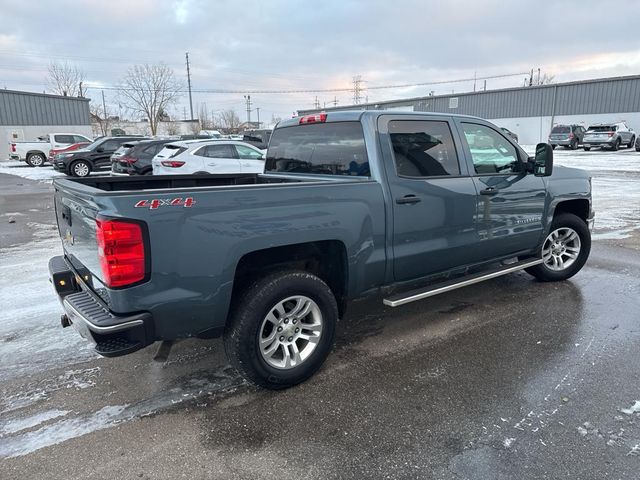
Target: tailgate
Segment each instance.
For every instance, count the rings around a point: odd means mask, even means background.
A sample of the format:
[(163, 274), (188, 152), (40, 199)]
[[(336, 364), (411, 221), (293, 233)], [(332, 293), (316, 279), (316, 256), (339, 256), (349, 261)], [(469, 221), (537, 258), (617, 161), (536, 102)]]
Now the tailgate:
[(65, 255), (75, 268), (84, 275), (88, 273), (102, 281), (102, 277), (96, 238), (96, 216), (98, 210), (90, 195), (80, 194), (72, 190), (68, 190), (56, 184), (54, 198), (59, 233), (62, 240)]

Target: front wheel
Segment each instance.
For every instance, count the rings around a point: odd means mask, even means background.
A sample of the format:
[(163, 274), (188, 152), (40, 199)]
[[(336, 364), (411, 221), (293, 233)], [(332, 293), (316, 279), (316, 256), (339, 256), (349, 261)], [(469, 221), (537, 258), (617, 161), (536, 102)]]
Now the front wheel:
[(574, 214), (563, 213), (555, 217), (551, 225), (550, 232), (543, 244), (541, 254), (543, 263), (526, 269), (526, 271), (541, 281), (559, 281), (568, 279), (580, 271), (589, 256), (591, 244), (591, 236), (586, 222)]
[(318, 276), (302, 271), (286, 271), (272, 274), (252, 284), (235, 300), (224, 334), (225, 351), (230, 362), (246, 379), (260, 386), (271, 389), (283, 389), (305, 381), (320, 368), (332, 348), (338, 316), (338, 310), (336, 300), (330, 288)]
[(88, 176), (91, 171), (91, 168), (89, 164), (83, 160), (79, 160), (71, 164), (70, 169), (71, 174), (76, 177), (84, 177)]
[(584, 151), (590, 151), (591, 149), (591, 147), (585, 146), (583, 147)]

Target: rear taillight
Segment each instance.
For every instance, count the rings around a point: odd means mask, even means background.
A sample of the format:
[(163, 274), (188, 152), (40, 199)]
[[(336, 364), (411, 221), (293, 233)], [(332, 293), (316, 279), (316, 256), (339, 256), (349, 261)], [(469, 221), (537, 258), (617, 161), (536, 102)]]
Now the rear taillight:
[(48, 156), (49, 158), (53, 158), (54, 154), (55, 156), (55, 151), (53, 150), (49, 150)]
[(137, 159), (132, 157), (127, 156), (123, 156), (119, 158), (118, 161), (123, 162), (130, 164), (132, 164), (137, 162)]
[(15, 143), (11, 143), (11, 152), (14, 153), (17, 151), (17, 145)]
[(322, 123), (326, 122), (327, 117), (327, 113), (321, 113), (319, 114), (309, 115), (301, 117), (299, 121), (299, 125), (305, 124), (318, 123)]
[(608, 132), (608, 136), (611, 137), (614, 135), (614, 132)]
[(166, 167), (173, 168), (178, 168), (184, 165), (186, 163), (183, 161), (162, 161), (161, 164)]
[(120, 287), (132, 284), (144, 280), (146, 273), (145, 250), (141, 225), (136, 223), (119, 220), (96, 220), (96, 236), (100, 263), (105, 285), (109, 287)]
[(571, 139), (575, 136), (574, 135), (573, 133), (569, 133), (568, 138)]

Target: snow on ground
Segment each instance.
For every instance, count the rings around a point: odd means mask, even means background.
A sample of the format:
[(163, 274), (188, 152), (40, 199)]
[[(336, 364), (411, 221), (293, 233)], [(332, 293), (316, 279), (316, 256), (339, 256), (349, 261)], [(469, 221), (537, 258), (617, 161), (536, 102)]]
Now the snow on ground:
[(63, 330), (60, 325), (59, 316), (62, 311), (48, 279), (48, 262), (51, 257), (62, 252), (61, 243), (54, 226), (31, 224), (36, 233), (33, 241), (22, 245), (0, 249), (0, 303), (3, 307), (0, 311), (0, 382), (27, 374), (45, 370), (64, 364), (71, 365), (96, 356), (89, 344), (70, 328)]
[(0, 164), (0, 173), (3, 173), (17, 176), (28, 179), (50, 183), (52, 182), (53, 178), (66, 176), (65, 174), (55, 171), (51, 165), (46, 165), (42, 167), (30, 167), (25, 162), (17, 161), (2, 161)]

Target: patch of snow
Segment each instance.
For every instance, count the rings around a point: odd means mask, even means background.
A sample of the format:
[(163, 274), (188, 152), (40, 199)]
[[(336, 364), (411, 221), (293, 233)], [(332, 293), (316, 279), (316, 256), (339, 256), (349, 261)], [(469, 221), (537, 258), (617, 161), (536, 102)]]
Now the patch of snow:
[(621, 412), (628, 415), (631, 415), (635, 413), (640, 413), (640, 401), (635, 401), (634, 405), (627, 409), (621, 409)]
[(513, 438), (505, 438), (503, 442), (504, 447), (506, 448), (510, 448), (515, 441), (517, 439)]
[(25, 418), (21, 418), (13, 420), (6, 421), (2, 427), (0, 427), (0, 437), (3, 437), (4, 435), (18, 432), (29, 429), (53, 419), (67, 415), (70, 411), (54, 409), (52, 410), (47, 410)]
[[(45, 183), (52, 183), (53, 179), (59, 177), (66, 177), (64, 173), (55, 171), (51, 165), (47, 165), (40, 167), (29, 167), (26, 163), (17, 161), (10, 161), (8, 162), (0, 162), (0, 173), (12, 175), (31, 180), (39, 181)], [(92, 172), (91, 175), (102, 175), (109, 174), (109, 172)]]

